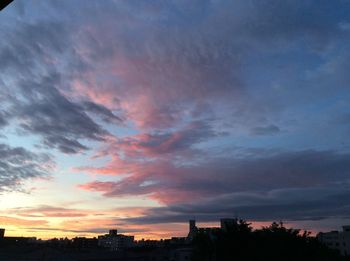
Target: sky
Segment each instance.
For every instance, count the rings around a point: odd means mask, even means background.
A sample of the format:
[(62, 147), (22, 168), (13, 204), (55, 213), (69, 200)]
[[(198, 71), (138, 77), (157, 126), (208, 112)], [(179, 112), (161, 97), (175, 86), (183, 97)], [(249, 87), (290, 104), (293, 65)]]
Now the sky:
[(96, 236), (114, 228), (123, 233), (134, 235), (138, 238), (162, 238), (187, 235), (189, 219), (195, 218), (201, 226), (218, 225), (219, 218), (238, 217), (251, 221), (257, 227), (275, 221), (282, 221), (291, 226), (316, 232), (340, 229), (342, 225), (350, 224), (350, 75), (350, 0), (324, 0), (240, 0), (234, 1), (216, 0), (102, 1), (62, 0), (58, 1), (16, 0), (0, 13), (0, 227), (6, 228), (6, 235), (52, 237)]

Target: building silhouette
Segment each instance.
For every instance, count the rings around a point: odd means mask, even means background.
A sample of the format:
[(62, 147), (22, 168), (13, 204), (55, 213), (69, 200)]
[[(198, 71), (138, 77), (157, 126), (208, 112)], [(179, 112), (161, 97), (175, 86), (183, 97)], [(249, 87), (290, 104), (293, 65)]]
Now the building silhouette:
[(189, 232), (187, 238), (188, 241), (192, 241), (196, 234), (200, 233), (205, 234), (206, 234), (211, 238), (215, 237), (215, 233), (221, 230), (226, 231), (231, 227), (232, 227), (237, 224), (238, 219), (234, 218), (222, 218), (224, 219), (220, 219), (220, 227), (197, 227), (196, 225), (196, 221), (194, 220), (189, 220)]
[(316, 235), (317, 239), (328, 247), (332, 249), (338, 250), (340, 254), (345, 255), (350, 255), (350, 225), (347, 225), (342, 227), (344, 231), (341, 231), (321, 232)]
[[(317, 234), (318, 243), (314, 238), (304, 237), (299, 236), (281, 226), (273, 226), (253, 231), (248, 229), (242, 232), (238, 229), (242, 226), (242, 221), (235, 218), (222, 218), (218, 227), (197, 227), (195, 219), (189, 220), (189, 231), (187, 237), (173, 237), (169, 239), (153, 240), (141, 240), (135, 241), (133, 236), (118, 234), (117, 229), (112, 229), (106, 234), (94, 238), (76, 237), (71, 239), (65, 238), (56, 238), (48, 240), (36, 240), (36, 238), (22, 237), (5, 237), (5, 229), (0, 229), (0, 260), (42, 260), (43, 255), (48, 260), (120, 260), (124, 261), (149, 260), (189, 261), (193, 257), (197, 260), (233, 260), (231, 259), (221, 259), (228, 255), (232, 257), (255, 256), (255, 252), (264, 257), (276, 256), (285, 257), (290, 254), (306, 253), (306, 258), (310, 253), (322, 257), (329, 254), (333, 258), (320, 260), (344, 260), (336, 253), (327, 248), (338, 250), (340, 254), (349, 256), (350, 250), (350, 226), (343, 226), (343, 232), (334, 231)], [(288, 244), (297, 239), (297, 244)], [(208, 255), (215, 259), (207, 259)], [(276, 253), (276, 245), (278, 250)]]
[(197, 234), (198, 230), (196, 226), (196, 221), (194, 220), (189, 220), (189, 232), (187, 238), (190, 241), (192, 241), (195, 235)]
[(134, 236), (127, 236), (122, 234), (118, 234), (116, 229), (114, 229), (109, 231), (109, 233), (104, 235), (98, 236), (98, 245), (105, 248), (109, 248), (112, 251), (119, 251), (119, 252), (131, 247), (134, 245)]
[(113, 230), (109, 230), (109, 234), (111, 237), (119, 235), (118, 234), (117, 229), (111, 229)]
[(237, 225), (237, 219), (235, 218), (222, 218), (224, 219), (220, 219), (220, 228), (225, 231), (226, 231), (230, 228), (231, 228), (236, 225)]

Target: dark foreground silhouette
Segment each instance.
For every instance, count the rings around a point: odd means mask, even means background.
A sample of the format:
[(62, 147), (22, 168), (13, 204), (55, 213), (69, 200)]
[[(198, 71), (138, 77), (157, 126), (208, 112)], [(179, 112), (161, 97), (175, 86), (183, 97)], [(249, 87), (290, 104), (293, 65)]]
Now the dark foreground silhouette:
[(252, 260), (308, 260), (327, 261), (350, 260), (349, 256), (341, 256), (337, 251), (329, 249), (309, 233), (296, 229), (285, 228), (282, 223), (273, 223), (269, 226), (254, 231), (250, 224), (243, 220), (231, 219), (219, 228), (197, 228), (194, 222), (190, 222), (190, 230), (189, 237), (175, 238), (163, 240), (144, 240), (138, 241), (133, 244), (118, 251), (99, 245), (97, 238), (87, 238), (79, 237), (71, 239), (54, 239), (43, 241), (29, 238), (3, 237), (0, 241), (0, 261), (6, 261), (108, 261), (224, 261), (235, 260), (239, 261)]
[(322, 244), (315, 238), (310, 236), (310, 232), (303, 232), (297, 229), (289, 229), (284, 227), (282, 223), (272, 223), (272, 225), (257, 230), (253, 230), (249, 223), (243, 220), (239, 220), (236, 224), (232, 224), (226, 231), (218, 230), (210, 234), (203, 232), (198, 232), (195, 236), (192, 242), (193, 248), (192, 261), (215, 261), (238, 260), (327, 260), (331, 261), (342, 260), (350, 260), (350, 258), (341, 256), (337, 251), (328, 248)]
[(14, 0), (0, 0), (0, 11), (3, 9), (13, 1)]

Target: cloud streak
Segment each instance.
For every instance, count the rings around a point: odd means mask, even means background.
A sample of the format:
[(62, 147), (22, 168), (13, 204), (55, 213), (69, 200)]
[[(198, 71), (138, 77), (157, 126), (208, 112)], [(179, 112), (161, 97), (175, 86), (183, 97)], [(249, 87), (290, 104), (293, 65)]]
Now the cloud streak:
[(30, 179), (40, 178), (44, 178), (49, 177), (53, 168), (53, 162), (49, 155), (45, 154), (36, 154), (25, 149), (20, 147), (11, 147), (5, 144), (0, 144), (0, 192), (2, 193), (21, 189), (21, 184)]
[[(177, 166), (160, 162), (145, 163), (134, 169), (125, 168), (122, 172), (130, 174), (117, 182), (109, 181), (105, 182), (97, 181), (81, 185), (80, 188), (91, 191), (101, 192), (107, 197), (117, 197), (133, 195), (143, 195), (167, 204), (176, 204), (188, 201), (198, 202), (235, 193), (259, 194), (263, 195), (267, 193), (268, 198), (270, 191), (300, 189), (305, 195), (309, 189), (321, 187), (333, 186), (347, 182), (350, 168), (349, 161), (349, 154), (340, 154), (329, 151), (303, 151), (299, 152), (279, 153), (266, 157), (259, 155), (255, 158), (247, 159), (223, 158), (202, 163), (198, 165)], [(106, 169), (93, 169), (93, 173), (105, 173)], [(228, 202), (221, 204), (223, 208), (230, 209)], [(322, 195), (323, 191), (315, 189), (315, 193)], [(258, 197), (250, 198), (258, 202)], [(118, 170), (115, 170), (114, 174), (118, 176)], [(110, 172), (113, 176), (113, 169), (109, 169)], [(300, 196), (296, 194), (294, 200)]]

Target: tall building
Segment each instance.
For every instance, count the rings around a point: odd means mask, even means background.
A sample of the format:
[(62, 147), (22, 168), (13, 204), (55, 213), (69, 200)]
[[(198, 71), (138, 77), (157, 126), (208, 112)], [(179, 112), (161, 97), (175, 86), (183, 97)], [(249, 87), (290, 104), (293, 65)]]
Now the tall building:
[(4, 228), (0, 228), (0, 239), (3, 238), (4, 238), (5, 234), (5, 229)]
[(117, 234), (117, 230), (110, 230), (109, 233), (101, 236), (98, 236), (98, 245), (102, 247), (108, 248), (112, 251), (122, 251), (127, 248), (132, 247), (134, 243), (134, 236), (128, 236), (120, 234)]
[(317, 234), (317, 239), (324, 244), (330, 248), (338, 250), (342, 255), (350, 255), (350, 225), (346, 225), (348, 226), (343, 226), (343, 231), (339, 231), (323, 232)]
[(235, 225), (237, 224), (237, 219), (229, 218), (222, 218), (224, 219), (220, 219), (220, 228), (225, 231), (227, 231), (231, 226), (231, 228)]
[(197, 233), (196, 221), (194, 220), (189, 220), (189, 232), (187, 237), (189, 241), (190, 240), (191, 241), (196, 233)]
[(190, 231), (195, 231), (197, 229), (196, 225), (196, 221), (194, 220), (189, 220), (189, 231), (192, 232)]
[(192, 241), (195, 235), (199, 233), (201, 234), (205, 234), (209, 236), (212, 239), (216, 238), (216, 237), (221, 230), (226, 229), (231, 224), (235, 224), (232, 222), (236, 222), (236, 219), (221, 219), (221, 227), (197, 227), (195, 221), (196, 220), (189, 220), (189, 232), (187, 238), (188, 241)]
[(109, 230), (109, 235), (112, 236), (117, 236), (117, 229), (111, 229), (113, 230)]

